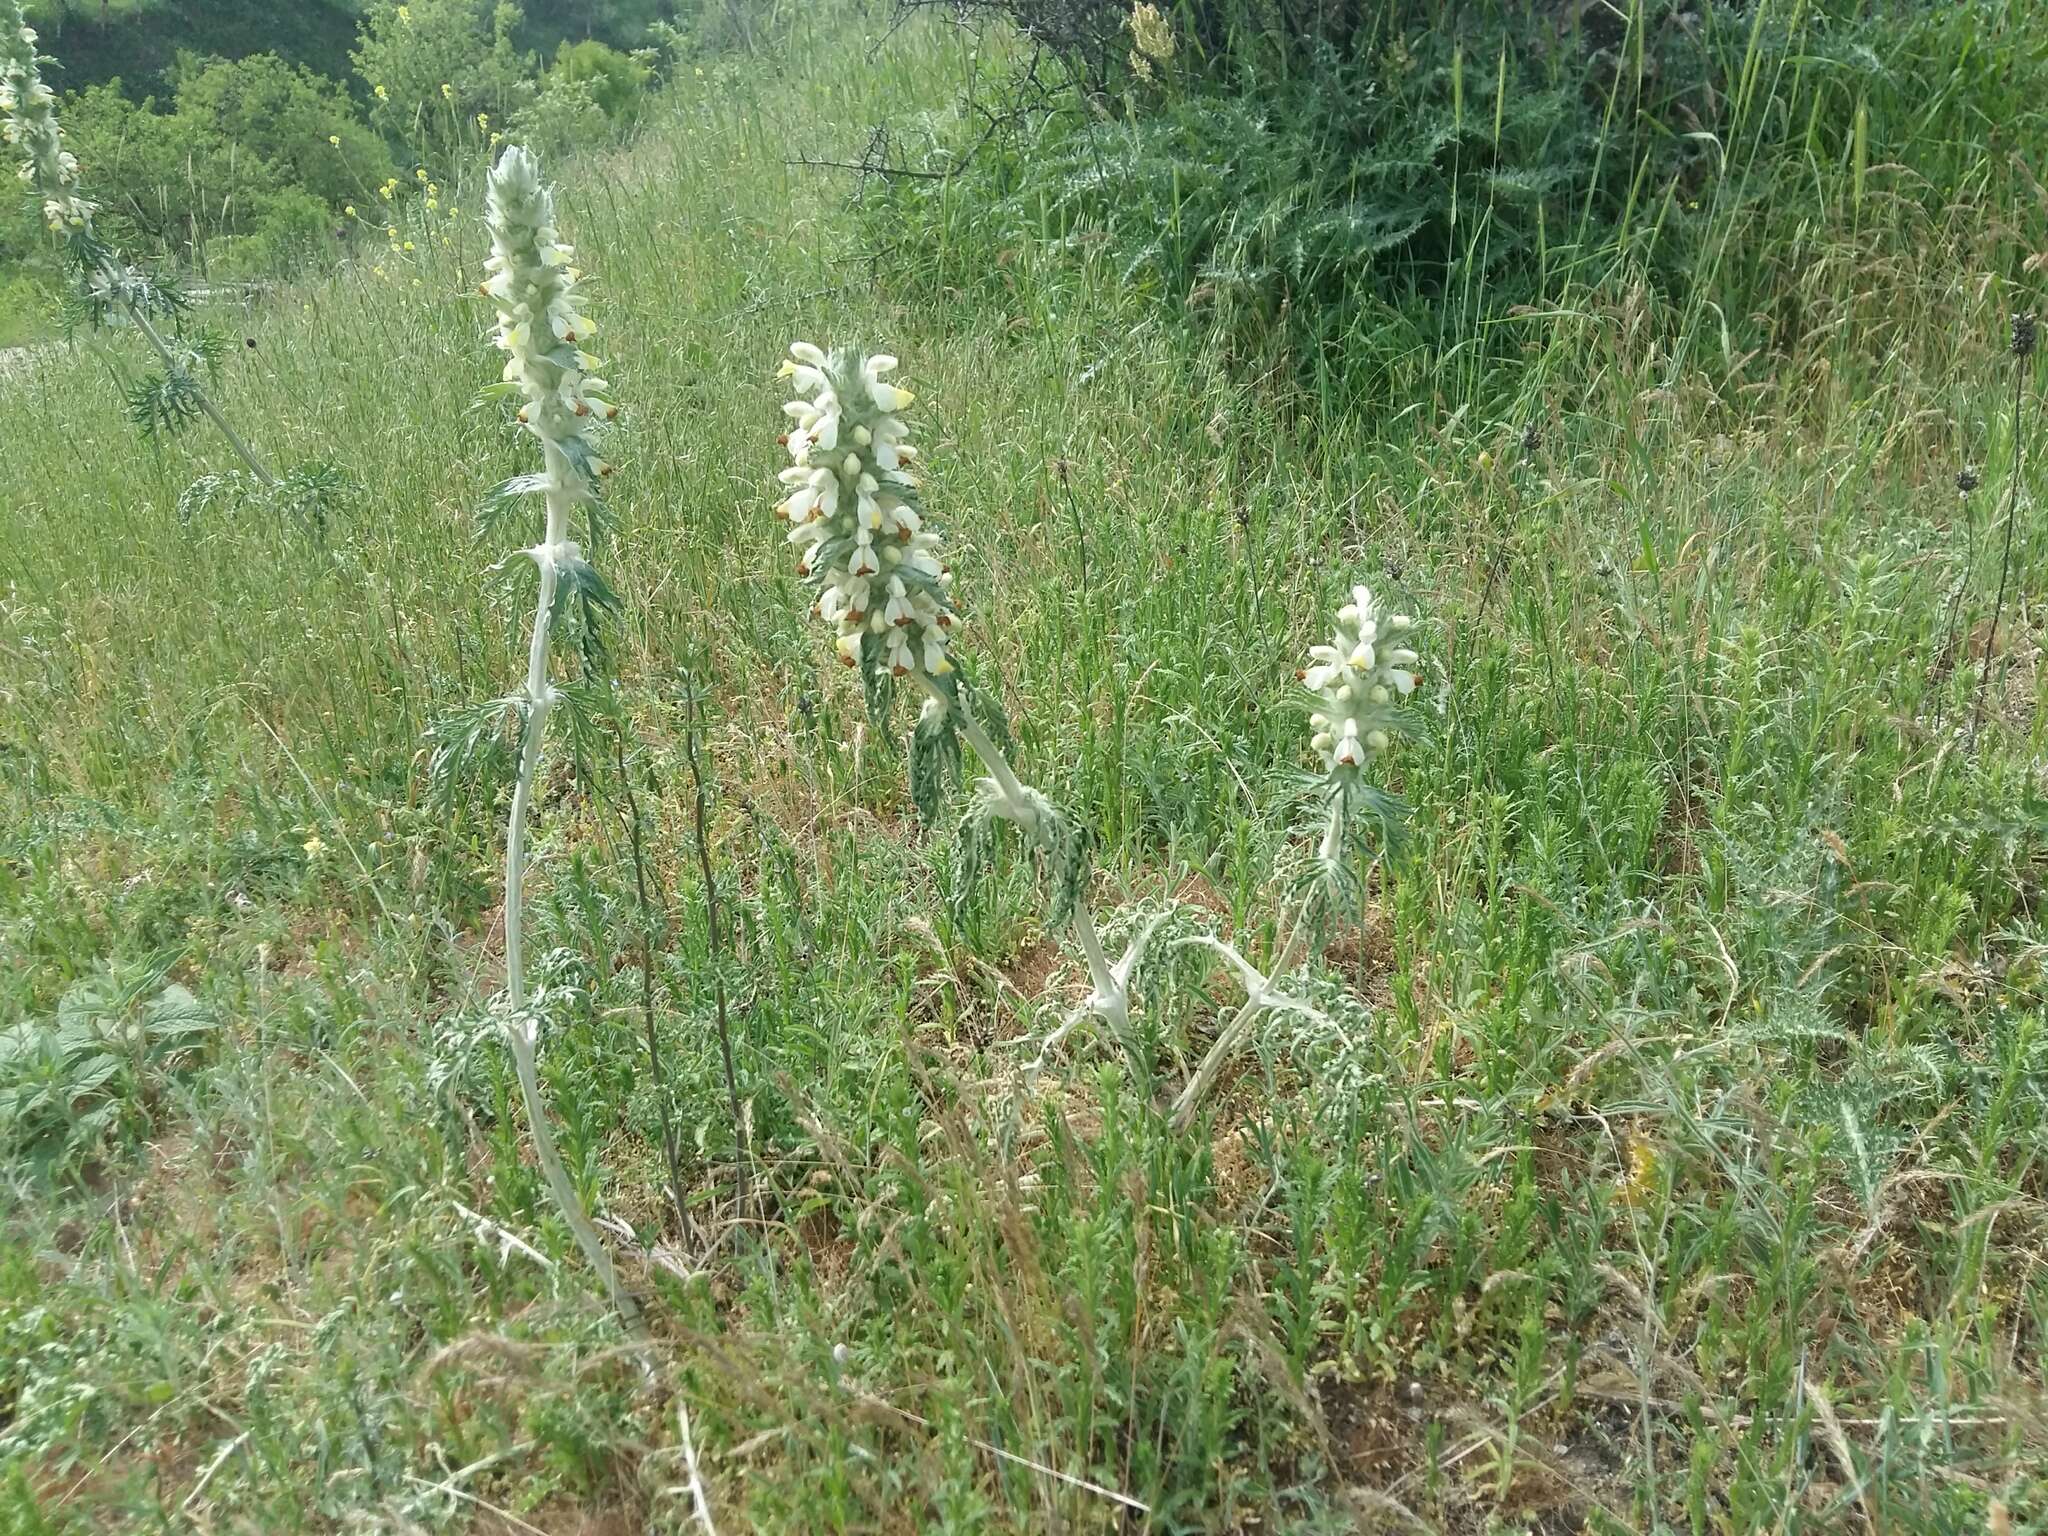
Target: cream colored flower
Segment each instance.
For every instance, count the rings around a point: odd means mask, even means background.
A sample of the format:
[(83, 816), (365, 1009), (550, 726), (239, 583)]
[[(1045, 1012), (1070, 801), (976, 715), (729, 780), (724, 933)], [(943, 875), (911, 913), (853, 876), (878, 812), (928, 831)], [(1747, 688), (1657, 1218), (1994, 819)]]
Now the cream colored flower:
[(1419, 681), (1419, 656), (1403, 642), (1414, 624), (1406, 614), (1382, 614), (1370, 590), (1362, 584), (1353, 588), (1352, 600), (1339, 609), (1332, 642), (1310, 648), (1310, 664), (1300, 678), (1316, 697), (1311, 721), (1314, 747), (1331, 774), (1354, 771), (1391, 744), (1391, 731), (1399, 726), (1398, 706), (1413, 693)]
[(797, 342), (779, 372), (799, 393), (783, 407), (792, 427), (783, 437), (793, 463), (780, 477), (787, 494), (776, 510), (791, 525), (787, 541), (799, 550), (798, 571), (818, 592), (813, 611), (836, 627), (838, 652), (847, 665), (897, 675), (943, 676), (952, 669), (947, 650), (958, 619), (951, 601), (951, 575), (918, 508), (918, 486), (908, 467), (916, 455), (899, 414), (914, 400), (911, 392), (885, 379), (898, 366), (895, 357), (842, 351), (829, 354), (809, 343)]

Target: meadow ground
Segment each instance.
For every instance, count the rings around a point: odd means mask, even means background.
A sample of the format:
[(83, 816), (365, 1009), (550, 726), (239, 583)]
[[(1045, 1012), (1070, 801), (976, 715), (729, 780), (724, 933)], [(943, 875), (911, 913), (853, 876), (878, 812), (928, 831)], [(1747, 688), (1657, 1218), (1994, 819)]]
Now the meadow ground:
[[(545, 1197), (486, 1005), (500, 982), (500, 802), (428, 797), (423, 732), (516, 678), (529, 597), (499, 556), (531, 535), (475, 511), (527, 453), (492, 405), (475, 202), (249, 315), (223, 391), (245, 433), (276, 460), (328, 459), (357, 483), (319, 536), (293, 519), (179, 498), (225, 451), (200, 428), (157, 455), (134, 442), (115, 389), (130, 349), (85, 344), (0, 377), (0, 1011), (9, 1021), (0, 1294), (0, 1531), (616, 1531), (691, 1528), (681, 1409), (719, 1531), (2048, 1531), (2048, 1213), (2040, 600), (2048, 543), (2022, 495), (2004, 627), (1991, 633), (2015, 441), (2001, 231), (1966, 210), (1880, 263), (1847, 225), (1784, 259), (1811, 322), (1781, 356), (1693, 356), (1626, 282), (1561, 298), (1510, 386), (1466, 407), (1433, 393), (1340, 411), (1219, 360), (1088, 258), (1009, 253), (984, 294), (896, 284), (846, 183), (787, 163), (944, 100), (964, 41), (914, 29), (874, 56), (825, 17), (761, 80), (709, 77), (620, 158), (558, 169), (624, 415), (603, 566), (625, 601), (616, 659), (654, 914), (643, 920), (617, 767), (551, 755), (538, 827), (534, 946), (553, 999), (542, 1059), (568, 1156), (653, 1319), (648, 1350), (622, 1336)], [(1386, 759), (1412, 835), (1315, 963), (1319, 1017), (1277, 1016), (1189, 1132), (1162, 1110), (1238, 995), (1224, 974), (1159, 966), (1127, 1054), (1086, 1033), (1032, 1086), (1019, 1069), (1083, 987), (1021, 854), (969, 889), (949, 822), (918, 828), (897, 749), (830, 658), (772, 516), (781, 353), (796, 336), (898, 352), (970, 620), (959, 647), (1001, 689), (1026, 773), (1098, 832), (1095, 898), (1116, 932), (1162, 905), (1264, 953), (1302, 853), (1295, 670), (1352, 581), (1385, 586), (1423, 618), (1432, 732)], [(685, 672), (703, 686), (710, 848), (721, 879), (752, 1189), (737, 1206), (685, 741)], [(669, 1207), (642, 1008), (646, 932), (687, 1200)]]

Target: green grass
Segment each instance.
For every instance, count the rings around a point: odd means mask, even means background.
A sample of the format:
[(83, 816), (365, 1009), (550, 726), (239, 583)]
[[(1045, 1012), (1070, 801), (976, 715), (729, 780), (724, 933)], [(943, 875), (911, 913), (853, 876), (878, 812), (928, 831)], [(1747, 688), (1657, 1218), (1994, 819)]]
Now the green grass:
[[(105, 1083), (49, 1087), (79, 1125), (53, 1156), (11, 1145), (0, 1284), (0, 1531), (686, 1530), (676, 1405), (687, 1404), (720, 1530), (1896, 1530), (2047, 1530), (2047, 1081), (2038, 605), (2047, 545), (2025, 495), (1981, 737), (1967, 739), (2014, 451), (1999, 230), (1963, 201), (1918, 259), (1859, 264), (1853, 230), (1815, 227), (1808, 273), (1836, 314), (1740, 389), (1670, 368), (1638, 294), (1589, 294), (1497, 418), (1443, 408), (1427, 378), (1394, 426), (1326, 413), (1228, 373), (1108, 273), (1019, 251), (992, 292), (942, 303), (875, 284), (845, 186), (785, 164), (943, 96), (960, 43), (914, 30), (871, 59), (833, 22), (758, 73), (709, 83), (616, 161), (562, 168), (563, 202), (622, 402), (608, 572), (629, 615), (617, 656), (663, 907), (658, 1008), (691, 1188), (688, 1226), (667, 1211), (640, 1019), (634, 874), (616, 790), (554, 754), (540, 805), (534, 946), (555, 999), (542, 1054), (572, 1171), (634, 1238), (619, 1249), (656, 1322), (651, 1374), (624, 1347), (527, 1159), (509, 1068), (491, 1035), (502, 804), (430, 802), (421, 733), (452, 708), (503, 691), (523, 654), (523, 597), (472, 510), (527, 455), (492, 407), (474, 210), (250, 314), (222, 392), (235, 421), (276, 462), (331, 458), (359, 481), (320, 543), (250, 509), (178, 517), (178, 492), (226, 454), (201, 428), (158, 456), (132, 441), (113, 382), (131, 348), (57, 352), (0, 385), (0, 1018), (54, 1021), (95, 989), (123, 1024)], [(1425, 619), (1436, 729), (1389, 760), (1414, 836), (1316, 968), (1329, 1026), (1273, 1020), (1197, 1129), (1174, 1135), (1162, 1108), (1236, 996), (1217, 975), (1161, 974), (1140, 1017), (1139, 1065), (1089, 1039), (1027, 1098), (1017, 1070), (1082, 982), (1048, 938), (1023, 860), (963, 894), (947, 829), (916, 831), (901, 768), (809, 618), (771, 515), (780, 352), (795, 335), (899, 352), (969, 618), (960, 649), (1002, 686), (1026, 774), (1099, 831), (1098, 906), (1120, 920), (1167, 899), (1261, 951), (1302, 854), (1292, 790), (1308, 754), (1291, 675), (1349, 582), (1387, 582)], [(762, 1205), (737, 1224), (682, 748), (681, 680), (710, 683), (714, 850), (735, 917), (736, 1026)], [(186, 986), (217, 1027), (167, 1044), (138, 1024), (164, 984)], [(988, 1448), (1142, 1500), (1143, 1517)]]

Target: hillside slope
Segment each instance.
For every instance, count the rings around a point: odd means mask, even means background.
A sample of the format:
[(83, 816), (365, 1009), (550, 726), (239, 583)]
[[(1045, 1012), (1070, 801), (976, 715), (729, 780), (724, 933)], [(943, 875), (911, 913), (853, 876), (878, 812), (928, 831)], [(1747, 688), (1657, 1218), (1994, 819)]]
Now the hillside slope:
[[(249, 438), (278, 463), (325, 460), (354, 483), (324, 522), (180, 495), (227, 456), (200, 427), (157, 454), (135, 443), (115, 388), (139, 354), (85, 343), (0, 379), (0, 1006), (7, 1170), (0, 1272), (0, 1531), (687, 1530), (684, 1410), (719, 1530), (2048, 1530), (2041, 1340), (2048, 1327), (2048, 1043), (2041, 984), (2040, 529), (2025, 495), (1995, 636), (2016, 380), (1989, 226), (1882, 272), (1823, 230), (1808, 276), (1834, 321), (1750, 392), (1674, 367), (1641, 293), (1589, 297), (1499, 421), (1415, 403), (1393, 423), (1321, 417), (1226, 370), (1107, 273), (1015, 253), (1000, 299), (910, 304), (875, 276), (846, 182), (789, 163), (801, 151), (839, 159), (880, 117), (942, 107), (968, 43), (938, 28), (870, 44), (824, 16), (774, 61), (689, 82), (630, 153), (557, 169), (622, 416), (602, 566), (624, 600), (614, 657), (633, 739), (546, 766), (533, 923), (551, 1000), (543, 1057), (567, 1154), (655, 1321), (647, 1351), (627, 1346), (545, 1199), (493, 1034), (502, 802), (427, 794), (425, 730), (517, 676), (530, 589), (495, 563), (532, 531), (475, 511), (528, 454), (493, 404), (474, 185), (400, 244), (240, 315), (222, 395)], [(1431, 732), (1388, 758), (1412, 834), (1301, 982), (1313, 1014), (1277, 1014), (1190, 1133), (1161, 1110), (1241, 994), (1187, 950), (1157, 970), (1124, 1048), (1083, 1032), (1035, 1085), (1020, 1069), (1085, 986), (1016, 850), (969, 889), (950, 822), (918, 828), (898, 752), (832, 659), (773, 516), (780, 358), (794, 337), (898, 353), (969, 622), (957, 644), (1008, 706), (1024, 771), (1092, 828), (1112, 939), (1156, 908), (1264, 954), (1305, 856), (1296, 797), (1309, 749), (1294, 673), (1354, 581), (1386, 587), (1422, 616)], [(711, 847), (724, 899), (754, 1199), (736, 1211), (685, 734), (685, 672), (704, 688)], [(642, 928), (656, 935), (654, 1018), (682, 1140), (685, 1216), (668, 1208), (638, 959)], [(639, 818), (658, 914), (641, 922), (631, 829)], [(633, 804), (602, 757), (628, 751)]]

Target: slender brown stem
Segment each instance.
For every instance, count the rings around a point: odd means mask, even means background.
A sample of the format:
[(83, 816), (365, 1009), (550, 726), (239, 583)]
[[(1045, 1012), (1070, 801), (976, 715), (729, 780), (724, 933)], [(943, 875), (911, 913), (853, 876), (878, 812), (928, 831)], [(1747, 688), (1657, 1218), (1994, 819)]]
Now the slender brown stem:
[(640, 808), (627, 765), (623, 730), (615, 726), (615, 747), (618, 771), (626, 800), (640, 921), (639, 963), (641, 974), (641, 1003), (651, 1077), (655, 1091), (664, 1156), (669, 1177), (669, 1193), (680, 1233), (686, 1226), (679, 1146), (674, 1127), (665, 1064), (658, 1034), (654, 1001), (655, 992), (652, 956), (653, 911), (649, 897)]
[(2024, 444), (2023, 427), (2024, 388), (2030, 353), (2020, 352), (2016, 346), (2014, 366), (2013, 427), (2013, 457), (1999, 584), (1991, 628), (1986, 640), (1972, 717), (1970, 745), (1973, 750), (1982, 721), (1985, 694), (1997, 641), (2008, 577), (2014, 527), (2022, 477)]
[(689, 687), (685, 747), (694, 793), (694, 834), (705, 892), (707, 924), (718, 1034), (735, 1137), (737, 1201), (742, 1215), (749, 1208), (749, 1147), (736, 1073), (723, 970), (723, 945), (717, 885), (709, 856), (707, 824), (708, 798), (700, 766), (697, 740), (701, 724), (701, 696), (693, 682)]

